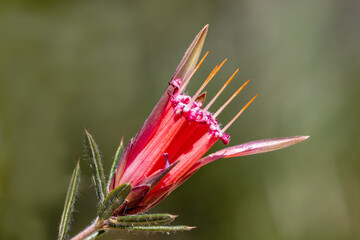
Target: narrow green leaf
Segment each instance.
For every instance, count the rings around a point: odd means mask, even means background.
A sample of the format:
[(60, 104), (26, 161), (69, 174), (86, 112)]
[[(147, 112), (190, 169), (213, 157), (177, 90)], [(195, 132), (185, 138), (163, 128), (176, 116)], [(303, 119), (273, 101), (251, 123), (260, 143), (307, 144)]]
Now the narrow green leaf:
[(111, 221), (114, 225), (131, 226), (139, 226), (150, 225), (167, 224), (172, 222), (177, 217), (176, 215), (166, 214), (144, 214), (142, 215), (134, 215), (122, 216), (118, 218), (115, 220)]
[(96, 232), (85, 238), (85, 240), (93, 240), (97, 238), (105, 233), (105, 230), (101, 230), (97, 232)]
[(103, 202), (99, 209), (98, 214), (99, 218), (104, 220), (109, 218), (112, 214), (124, 201), (131, 191), (131, 185), (126, 183), (125, 183), (114, 189), (106, 198)]
[(85, 139), (86, 143), (86, 147), (87, 153), (89, 157), (90, 166), (92, 171), (92, 175), (95, 187), (96, 192), (100, 202), (102, 202), (107, 194), (107, 191), (105, 187), (105, 180), (104, 173), (102, 165), (100, 153), (97, 145), (90, 133), (86, 130), (85, 129), (86, 137)]
[(124, 230), (144, 232), (167, 232), (185, 231), (193, 229), (194, 227), (185, 226), (181, 225), (173, 226), (121, 226), (111, 225), (106, 229), (117, 230)]
[(111, 167), (109, 176), (107, 184), (107, 188), (108, 190), (110, 186), (113, 179), (113, 177), (117, 168), (117, 166), (119, 162), (124, 151), (123, 140), (124, 139), (122, 139), (119, 146), (117, 150)]
[(59, 228), (58, 240), (60, 240), (65, 239), (69, 228), (70, 222), (73, 206), (75, 202), (76, 192), (77, 192), (80, 180), (80, 163), (79, 160), (73, 172), (69, 187), (68, 188), (64, 207), (60, 223)]

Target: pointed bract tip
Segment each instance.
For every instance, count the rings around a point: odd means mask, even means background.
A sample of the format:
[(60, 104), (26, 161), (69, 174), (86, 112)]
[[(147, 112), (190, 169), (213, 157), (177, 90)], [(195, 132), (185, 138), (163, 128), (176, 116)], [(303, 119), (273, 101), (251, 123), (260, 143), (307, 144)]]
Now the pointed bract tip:
[[(180, 79), (181, 81), (181, 86), (182, 88), (184, 84), (184, 80), (188, 78), (189, 77), (196, 66), (201, 52), (204, 44), (208, 29), (208, 25), (205, 25), (202, 30), (198, 33), (193, 41), (185, 53), (172, 78), (172, 80), (176, 79)], [(188, 83), (186, 81), (185, 85)]]
[(273, 151), (285, 148), (301, 142), (309, 138), (311, 136), (295, 136), (291, 137), (274, 138), (261, 140), (253, 141), (238, 145), (230, 147), (220, 150), (201, 159), (198, 162), (196, 169), (200, 168), (202, 166), (218, 159), (235, 157), (244, 156), (262, 153)]
[(204, 92), (198, 96), (196, 100), (194, 101), (201, 103), (202, 105), (205, 101), (207, 92), (206, 91)]
[(208, 30), (209, 26), (209, 24), (206, 24), (201, 30), (198, 35), (201, 33), (205, 33), (206, 34)]
[(288, 137), (268, 139), (261, 140), (250, 142), (236, 146), (225, 149), (223, 150), (226, 152), (224, 158), (228, 157), (243, 156), (255, 154), (272, 151), (277, 150), (288, 147), (301, 142), (310, 137), (308, 136), (294, 136), (292, 137)]
[(278, 139), (282, 139), (285, 141), (283, 142), (291, 143), (291, 145), (299, 143), (308, 139), (311, 136), (295, 136), (291, 137), (280, 138)]

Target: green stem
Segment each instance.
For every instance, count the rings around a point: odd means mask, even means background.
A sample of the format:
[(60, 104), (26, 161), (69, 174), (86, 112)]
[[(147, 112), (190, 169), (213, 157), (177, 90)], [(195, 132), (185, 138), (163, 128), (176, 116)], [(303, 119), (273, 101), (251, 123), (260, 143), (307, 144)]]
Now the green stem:
[(97, 219), (94, 222), (86, 228), (70, 240), (82, 240), (94, 233), (98, 231), (102, 230), (103, 226), (103, 225), (101, 222), (100, 225)]

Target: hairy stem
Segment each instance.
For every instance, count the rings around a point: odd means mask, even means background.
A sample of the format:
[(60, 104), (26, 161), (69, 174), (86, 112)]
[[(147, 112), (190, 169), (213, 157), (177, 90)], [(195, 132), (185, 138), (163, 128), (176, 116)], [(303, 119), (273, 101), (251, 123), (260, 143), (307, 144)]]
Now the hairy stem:
[(97, 220), (95, 220), (92, 224), (87, 227), (82, 231), (70, 240), (82, 240), (94, 233), (100, 230), (102, 230), (103, 224), (99, 224)]

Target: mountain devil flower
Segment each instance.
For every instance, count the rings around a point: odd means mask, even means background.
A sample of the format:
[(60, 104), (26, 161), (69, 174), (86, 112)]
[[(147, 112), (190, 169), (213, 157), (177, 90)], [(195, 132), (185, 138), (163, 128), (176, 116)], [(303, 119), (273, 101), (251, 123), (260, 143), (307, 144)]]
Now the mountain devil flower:
[(229, 144), (230, 137), (226, 132), (231, 125), (243, 112), (257, 96), (253, 97), (228, 124), (223, 127), (219, 124), (217, 117), (222, 111), (245, 86), (249, 81), (245, 82), (214, 114), (208, 110), (237, 73), (238, 69), (234, 72), (214, 97), (205, 105), (206, 92), (203, 92), (204, 88), (221, 68), (227, 59), (215, 67), (195, 94), (191, 96), (185, 93), (186, 87), (197, 70), (202, 64), (209, 52), (198, 62), (208, 29), (207, 24), (198, 34), (186, 52), (163, 95), (140, 130), (136, 137), (130, 140), (118, 164), (108, 189), (108, 193), (124, 183), (131, 183), (132, 190), (123, 203), (115, 212), (116, 216), (142, 213), (148, 210), (160, 202), (201, 167), (206, 164), (217, 159), (249, 155), (280, 149), (305, 140), (308, 136), (300, 136), (262, 140), (229, 147), (204, 157), (203, 156), (218, 140), (222, 141), (225, 145)]
[[(99, 200), (97, 218), (88, 226), (71, 240), (94, 239), (111, 230), (119, 230), (157, 232), (169, 232), (189, 230), (194, 227), (180, 225), (172, 226), (168, 225), (178, 216), (169, 214), (144, 214), (150, 209), (163, 200), (173, 191), (203, 166), (218, 159), (251, 155), (276, 150), (287, 147), (305, 140), (309, 136), (300, 136), (268, 139), (250, 142), (225, 148), (214, 153), (204, 156), (217, 141), (221, 141), (225, 145), (229, 145), (230, 137), (228, 130), (233, 123), (257, 97), (256, 95), (246, 103), (236, 115), (226, 125), (222, 126), (217, 118), (230, 103), (251, 80), (244, 82), (220, 108), (211, 113), (210, 109), (219, 96), (234, 78), (239, 69), (234, 72), (209, 102), (205, 101), (206, 96), (205, 87), (211, 81), (227, 60), (215, 66), (198, 90), (192, 95), (186, 94), (186, 88), (195, 73), (203, 63), (209, 52), (208, 50), (198, 63), (208, 29), (207, 24), (194, 39), (177, 68), (164, 93), (135, 137), (131, 139), (124, 149), (122, 141), (115, 155), (109, 176), (106, 182), (99, 149), (93, 137), (86, 131), (85, 144), (92, 174), (92, 178), (96, 193)], [(72, 211), (80, 179), (80, 162), (78, 162), (71, 178), (59, 227), (58, 240), (67, 239)]]

